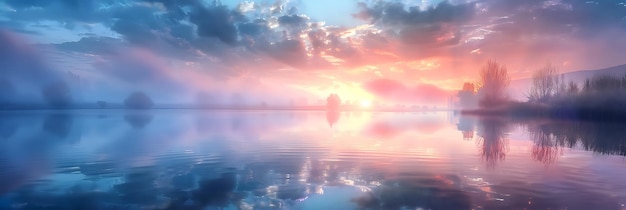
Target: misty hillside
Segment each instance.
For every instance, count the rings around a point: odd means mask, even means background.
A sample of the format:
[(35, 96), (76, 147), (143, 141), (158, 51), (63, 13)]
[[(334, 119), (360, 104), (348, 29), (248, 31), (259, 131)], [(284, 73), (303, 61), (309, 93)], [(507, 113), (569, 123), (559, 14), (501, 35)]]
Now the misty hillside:
[[(600, 75), (612, 75), (621, 76), (626, 75), (626, 64), (620, 65), (601, 69), (593, 70), (583, 70), (565, 73), (564, 76), (566, 82), (573, 81), (581, 85), (582, 85), (585, 79)], [(532, 78), (525, 78), (511, 81), (510, 89), (511, 91), (511, 97), (515, 99), (526, 99), (526, 94), (530, 88), (532, 83)]]

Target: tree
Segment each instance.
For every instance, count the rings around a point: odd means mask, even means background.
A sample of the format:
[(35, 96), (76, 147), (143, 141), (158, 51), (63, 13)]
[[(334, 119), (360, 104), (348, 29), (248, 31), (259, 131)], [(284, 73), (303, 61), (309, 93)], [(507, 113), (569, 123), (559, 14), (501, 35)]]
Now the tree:
[(506, 91), (507, 88), (510, 83), (510, 78), (508, 74), (507, 68), (503, 65), (501, 65), (495, 61), (491, 60), (481, 69), (480, 74), (481, 87), (478, 92), (479, 98), (479, 104), (486, 107), (493, 106), (500, 104), (506, 101), (508, 97)]
[(548, 64), (534, 72), (532, 79), (532, 85), (530, 90), (528, 94), (528, 100), (534, 102), (546, 102), (550, 98), (558, 93), (560, 88), (561, 88), (558, 69), (554, 65)]
[(149, 96), (142, 92), (134, 92), (127, 97), (124, 102), (126, 108), (131, 109), (148, 109), (152, 108), (154, 104), (152, 100)]
[(568, 84), (567, 91), (567, 93), (571, 95), (576, 94), (580, 91), (580, 88), (576, 82), (572, 81), (571, 80)]
[(457, 95), (459, 99), (459, 104), (461, 108), (475, 108), (476, 104), (476, 96), (474, 84), (470, 83), (464, 83), (463, 88), (462, 90), (457, 93)]
[(339, 108), (340, 103), (341, 105), (341, 100), (337, 94), (330, 94), (327, 98), (327, 109), (330, 110), (338, 110)]
[(56, 82), (46, 86), (42, 88), (42, 95), (46, 102), (50, 105), (56, 107), (62, 107), (70, 105), (72, 102), (72, 95), (69, 86), (64, 82)]

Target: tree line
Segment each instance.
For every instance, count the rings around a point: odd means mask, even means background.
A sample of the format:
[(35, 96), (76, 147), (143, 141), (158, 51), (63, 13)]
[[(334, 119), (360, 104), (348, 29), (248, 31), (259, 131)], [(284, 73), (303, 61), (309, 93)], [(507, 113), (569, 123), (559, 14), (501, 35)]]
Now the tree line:
[(512, 100), (508, 97), (507, 90), (511, 80), (506, 67), (491, 59), (479, 71), (480, 76), (476, 91), (473, 84), (469, 83), (464, 84), (462, 90), (457, 93), (460, 108), (466, 110), (473, 110), (477, 113), (498, 114), (509, 114), (517, 116), (537, 116), (591, 120), (626, 120), (626, 111), (622, 109), (626, 104), (626, 76), (606, 75), (598, 75), (588, 78), (579, 84), (573, 81), (568, 81), (555, 65), (547, 64), (533, 72), (531, 88), (526, 91), (526, 101), (521, 102)]

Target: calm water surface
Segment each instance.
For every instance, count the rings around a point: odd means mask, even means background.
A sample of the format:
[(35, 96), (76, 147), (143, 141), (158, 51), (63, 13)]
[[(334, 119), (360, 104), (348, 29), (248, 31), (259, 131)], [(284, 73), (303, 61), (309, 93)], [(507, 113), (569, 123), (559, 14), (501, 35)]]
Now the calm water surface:
[(626, 125), (539, 121), (519, 123), (508, 120), (462, 117), (445, 112), (434, 113), (294, 112), (266, 112), (156, 111), (142, 112), (93, 110), (69, 112), (0, 112), (0, 209), (626, 209)]

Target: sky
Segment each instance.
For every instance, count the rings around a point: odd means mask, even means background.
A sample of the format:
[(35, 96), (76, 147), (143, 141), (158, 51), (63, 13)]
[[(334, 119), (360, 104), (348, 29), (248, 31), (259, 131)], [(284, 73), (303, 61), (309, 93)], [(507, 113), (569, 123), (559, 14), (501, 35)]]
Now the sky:
[(12, 91), (0, 91), (0, 99), (7, 98), (24, 101), (37, 100), (39, 87), (60, 79), (69, 83), (74, 101), (86, 102), (99, 100), (119, 102), (132, 91), (146, 92), (157, 103), (190, 103), (201, 101), (224, 103), (312, 104), (322, 102), (330, 93), (336, 93), (346, 102), (360, 103), (364, 101), (389, 104), (445, 104), (449, 96), (462, 87), (464, 82), (478, 82), (478, 70), (490, 59), (506, 65), (512, 79), (529, 77), (534, 70), (548, 63), (556, 64), (561, 72), (604, 68), (626, 63), (626, 3), (621, 0), (588, 1), (584, 0), (363, 0), (271, 0), (249, 1), (224, 0), (5, 0), (0, 2), (0, 56), (1, 73), (0, 83)]

